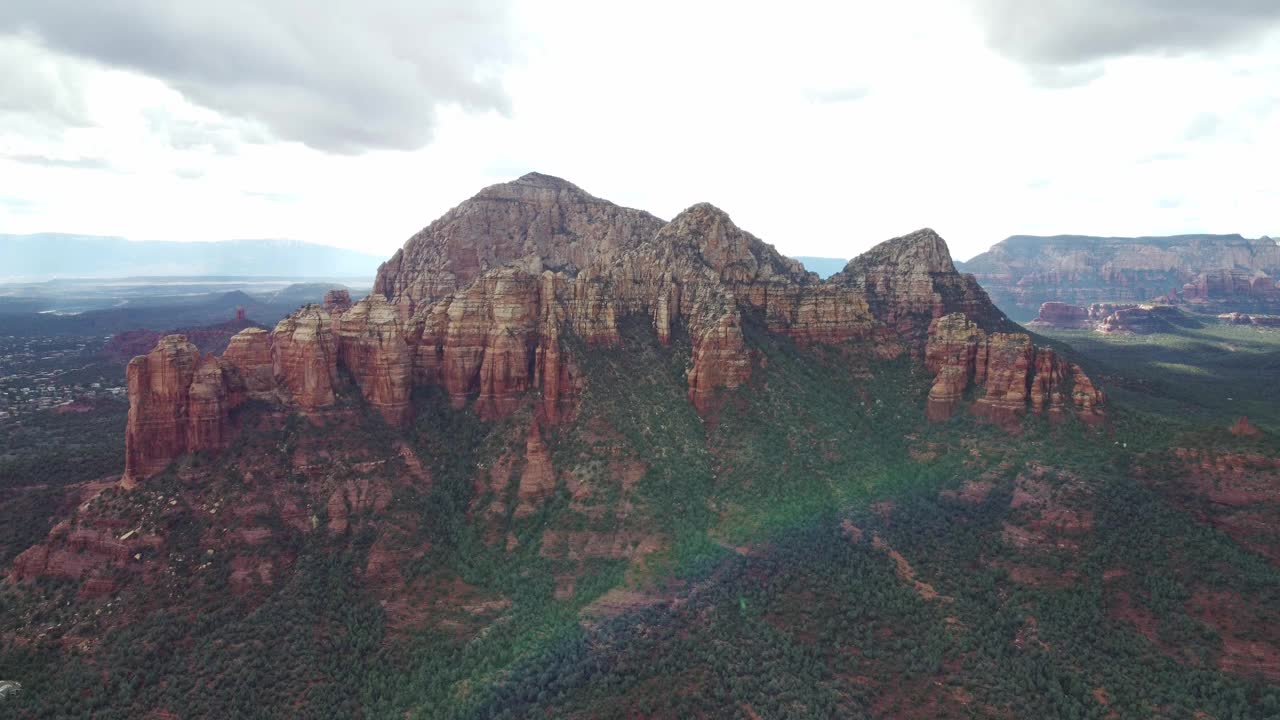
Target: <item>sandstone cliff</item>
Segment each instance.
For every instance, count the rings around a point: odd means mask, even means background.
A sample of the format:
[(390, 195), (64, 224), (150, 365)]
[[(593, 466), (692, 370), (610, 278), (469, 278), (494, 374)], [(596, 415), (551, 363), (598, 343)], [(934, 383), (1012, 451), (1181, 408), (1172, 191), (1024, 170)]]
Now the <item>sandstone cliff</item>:
[[(372, 295), (354, 304), (345, 290), (328, 293), (322, 305), (308, 305), (281, 321), (271, 333), (251, 329), (234, 336), (222, 361), (206, 360), (161, 343), (155, 373), (174, 375), (159, 391), (144, 393), (149, 375), (130, 373), (136, 408), (129, 430), (132, 477), (145, 477), (185, 452), (226, 445), (232, 410), (247, 396), (315, 415), (357, 396), (393, 426), (404, 427), (412, 417), (411, 398), (414, 385), (438, 385), (458, 408), (471, 404), (481, 419), (501, 418), (522, 407), (532, 392), (537, 420), (549, 426), (574, 418), (584, 381), (575, 354), (585, 348), (623, 344), (623, 322), (649, 326), (662, 344), (682, 342), (688, 347), (687, 398), (701, 414), (713, 413), (725, 391), (745, 384), (753, 374), (753, 355), (744, 331), (749, 326), (788, 336), (799, 344), (863, 342), (880, 356), (970, 353), (969, 347), (942, 349), (955, 338), (932, 339), (939, 318), (957, 317), (983, 339), (972, 346), (1001, 359), (981, 362), (982, 372), (998, 380), (987, 386), (989, 396), (1008, 395), (993, 417), (1002, 422), (1020, 402), (1035, 411), (1056, 412), (1070, 401), (1072, 367), (1052, 354), (1015, 341), (1017, 328), (995, 307), (973, 277), (958, 273), (942, 238), (927, 228), (877, 245), (825, 281), (736, 225), (726, 213), (706, 203), (692, 205), (669, 222), (601, 200), (558, 178), (534, 174), (485, 189), (418, 233), (380, 269)], [(940, 379), (929, 416), (940, 416), (969, 385), (977, 359), (930, 360)], [(1025, 393), (1017, 395), (1018, 378), (999, 380), (1025, 354)], [(170, 427), (181, 412), (198, 414), (202, 419), (180, 435)]]
[(187, 453), (222, 450), (231, 438), (230, 413), (244, 400), (244, 384), (233, 364), (210, 355), (202, 355), (197, 347), (180, 334), (163, 337), (152, 352), (131, 361), (127, 367), (130, 407), (126, 436), (126, 465), (124, 484), (129, 485), (165, 468), (174, 458)]
[(1103, 333), (1123, 333), (1146, 334), (1170, 330), (1175, 326), (1187, 324), (1188, 319), (1177, 307), (1165, 304), (1094, 303), (1084, 307), (1058, 302), (1047, 302), (1042, 305), (1038, 316), (1027, 325), (1039, 327), (1082, 329), (1090, 329)]
[(1105, 398), (1079, 366), (1060, 357), (1053, 349), (1036, 347), (1026, 333), (988, 333), (960, 312), (940, 317), (932, 323), (926, 353), (926, 367), (937, 375), (928, 395), (926, 413), (929, 420), (940, 421), (950, 417), (959, 409), (968, 391), (974, 390), (973, 414), (1004, 426), (1015, 426), (1027, 413), (1044, 414), (1057, 420), (1072, 412), (1088, 424), (1101, 420)]
[(414, 236), (379, 269), (374, 291), (399, 304), (413, 306), (438, 300), (448, 294), (465, 288), (487, 270), (516, 262), (526, 271), (538, 275), (544, 268), (571, 274), (599, 259), (607, 258), (650, 239), (664, 223), (648, 213), (619, 206), (593, 197), (561, 179), (532, 172), (512, 182), (491, 186), (452, 210)]
[(849, 262), (845, 269), (830, 280), (838, 285), (850, 289), (865, 297), (872, 314), (878, 320), (914, 342), (924, 342), (932, 320), (945, 314), (960, 312), (982, 326), (992, 328), (1010, 326), (1002, 313), (993, 306), (986, 293), (972, 275), (961, 275), (954, 265), (945, 242), (933, 230), (926, 229), (883, 243)]
[(322, 306), (308, 305), (278, 323), (272, 334), (272, 356), (275, 377), (286, 389), (299, 406), (305, 410), (313, 410), (333, 404), (336, 398), (335, 387), (338, 382), (337, 359), (338, 353), (337, 340), (334, 333), (334, 319)]
[(331, 304), (327, 297), (326, 307), (333, 307), (332, 312), (343, 312), (337, 322), (336, 342), (338, 349), (337, 359), (348, 369), (368, 404), (380, 413), (387, 422), (397, 427), (406, 425), (410, 418), (410, 394), (412, 382), (412, 360), (405, 328), (396, 310), (380, 296), (375, 294), (352, 306), (348, 295), (343, 303)]
[(1139, 303), (1163, 296), (1185, 292), (1187, 298), (1252, 299), (1271, 296), (1280, 276), (1280, 246), (1271, 238), (1252, 240), (1236, 235), (1189, 235), (1166, 237), (1115, 238), (1079, 236), (1013, 236), (961, 265), (962, 271), (973, 273), (1000, 307), (1017, 320), (1031, 319), (1043, 302), (1058, 301), (1081, 306), (1099, 302)]
[(1275, 272), (1270, 275), (1260, 269), (1219, 269), (1201, 273), (1182, 287), (1182, 297), (1189, 302), (1200, 303), (1219, 301), (1252, 303), (1274, 305), (1280, 302), (1280, 284), (1274, 276)]

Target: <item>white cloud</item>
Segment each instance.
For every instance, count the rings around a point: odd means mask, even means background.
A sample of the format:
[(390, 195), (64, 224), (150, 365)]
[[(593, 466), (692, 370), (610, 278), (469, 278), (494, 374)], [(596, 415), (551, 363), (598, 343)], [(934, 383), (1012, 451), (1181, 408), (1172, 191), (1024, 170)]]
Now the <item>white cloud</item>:
[(12, 130), (28, 135), (47, 136), (67, 127), (83, 127), (91, 124), (90, 112), (84, 97), (85, 71), (82, 64), (45, 52), (28, 36), (0, 36), (0, 129)]
[(55, 51), (154, 77), (182, 93), (187, 100), (233, 117), (261, 122), (278, 137), (334, 152), (357, 153), (374, 148), (414, 149), (430, 141), (437, 105), (451, 103), (478, 110), (506, 110), (506, 101), (495, 72), (510, 59), (506, 0), (311, 0), (224, 0), (214, 3), (159, 0), (118, 0), (86, 3), (75, 0), (8, 0), (0, 6), (0, 29), (35, 37)]
[(1224, 49), (1256, 40), (1280, 22), (1280, 5), (1272, 0), (1119, 0), (972, 0), (991, 46), (1019, 61), (1044, 66), (1073, 65), (1135, 54), (1175, 55)]
[[(0, 155), (107, 160), (122, 173), (0, 160), (26, 203), (20, 212), (0, 202), (0, 231), (52, 230), (177, 239), (281, 236), (327, 242), (389, 254), (411, 234), (482, 187), (536, 170), (566, 177), (594, 194), (667, 217), (698, 201), (710, 201), (729, 211), (742, 226), (791, 254), (849, 257), (883, 239), (928, 225), (942, 232), (958, 257), (969, 257), (1011, 233), (1157, 234), (1202, 231), (1274, 233), (1280, 131), (1280, 37), (1255, 33), (1228, 53), (1206, 45), (1178, 56), (1132, 44), (1121, 57), (1082, 54), (1077, 64), (1038, 64), (1040, 75), (1026, 73), (1029, 62), (989, 43), (989, 21), (948, 0), (909, 0), (871, 9), (865, 5), (648, 2), (630, 6), (571, 0), (547, 4), (525, 0), (511, 8), (511, 58), (497, 91), (507, 114), (471, 111), (461, 102), (434, 104), (423, 122), (433, 141), (417, 150), (369, 149), (402, 147), (413, 112), (388, 118), (370, 108), (367, 134), (355, 134), (362, 155), (325, 152), (274, 137), (286, 133), (274, 110), (258, 114), (190, 92), (178, 81), (77, 63), (47, 50), (21, 60), (71, 65), (84, 127), (64, 123), (44, 137), (0, 123)], [(346, 106), (333, 110), (341, 126), (360, 116)], [(405, 25), (392, 38), (415, 37), (415, 26)], [(303, 114), (332, 110), (300, 104)], [(348, 77), (333, 87), (363, 87)]]

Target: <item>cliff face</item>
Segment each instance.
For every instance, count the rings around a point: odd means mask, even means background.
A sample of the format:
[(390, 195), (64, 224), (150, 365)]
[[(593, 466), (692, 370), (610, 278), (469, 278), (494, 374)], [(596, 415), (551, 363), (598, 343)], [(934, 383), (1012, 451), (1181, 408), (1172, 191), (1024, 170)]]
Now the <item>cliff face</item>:
[(1048, 415), (1052, 419), (1060, 419), (1070, 412), (1090, 424), (1101, 421), (1105, 398), (1079, 366), (1065, 360), (1052, 349), (1036, 347), (1026, 333), (988, 333), (960, 312), (940, 317), (931, 324), (926, 355), (926, 367), (937, 375), (928, 397), (926, 413), (929, 420), (940, 421), (949, 418), (959, 409), (966, 394), (973, 389), (976, 398), (971, 409), (975, 415), (1004, 426), (1013, 427), (1028, 413)]
[(1110, 238), (1079, 236), (1057, 236), (1051, 237), (1013, 236), (961, 265), (963, 270), (974, 274), (998, 305), (1016, 319), (1030, 319), (1043, 302), (1058, 301), (1076, 305), (1104, 302), (1136, 303), (1183, 292), (1188, 299), (1212, 296), (1224, 299), (1243, 299), (1274, 293), (1280, 272), (1280, 246), (1270, 238), (1250, 240), (1237, 235), (1191, 235), (1166, 237)]
[(163, 337), (152, 352), (131, 361), (127, 369), (130, 409), (126, 435), (126, 467), (123, 484), (130, 485), (163, 469), (176, 457), (187, 453), (222, 450), (232, 437), (230, 413), (244, 401), (244, 385), (237, 370), (230, 362), (202, 354), (185, 336), (171, 335)]
[(535, 275), (544, 268), (573, 274), (593, 262), (608, 258), (650, 239), (664, 222), (648, 213), (618, 206), (591, 196), (559, 178), (531, 173), (515, 181), (491, 186), (452, 210), (414, 236), (379, 269), (374, 290), (395, 303), (411, 307), (436, 301), (455, 291), (464, 289), (486, 271), (513, 262)]
[(272, 336), (268, 331), (258, 328), (249, 328), (238, 333), (230, 339), (227, 349), (222, 358), (236, 367), (244, 383), (246, 391), (250, 397), (261, 399), (270, 399), (275, 385), (275, 376), (272, 352)]
[(1270, 275), (1260, 269), (1245, 270), (1239, 269), (1218, 269), (1208, 272), (1203, 272), (1182, 287), (1182, 295), (1188, 302), (1239, 301), (1250, 303), (1275, 304), (1280, 303), (1280, 284), (1275, 277), (1276, 273), (1273, 269)]
[(272, 334), (272, 356), (275, 376), (301, 408), (311, 410), (332, 405), (336, 398), (334, 389), (338, 381), (337, 364), (338, 347), (333, 327), (333, 317), (321, 306), (308, 305), (278, 323)]
[[(1009, 349), (1002, 333), (1018, 329), (995, 308), (972, 276), (958, 274), (943, 240), (928, 228), (879, 244), (825, 282), (734, 223), (726, 213), (706, 203), (691, 206), (669, 222), (592, 197), (564, 180), (534, 174), (483, 190), (411, 238), (380, 270), (371, 296), (353, 304), (347, 292), (335, 291), (281, 321), (273, 331), (247, 330), (233, 337), (222, 361), (211, 361), (164, 343), (154, 351), (157, 382), (140, 369), (130, 375), (136, 406), (129, 432), (133, 477), (145, 477), (185, 451), (226, 445), (232, 411), (244, 396), (281, 403), (304, 413), (324, 412), (349, 393), (397, 427), (412, 420), (411, 391), (416, 384), (441, 386), (456, 408), (470, 404), (487, 420), (512, 414), (533, 393), (536, 419), (547, 426), (574, 418), (584, 381), (575, 354), (584, 347), (621, 345), (623, 321), (650, 326), (661, 344), (688, 343), (687, 397), (700, 414), (712, 413), (724, 391), (749, 380), (754, 360), (743, 329), (750, 325), (793, 338), (798, 344), (867, 342), (879, 356), (926, 356), (940, 378), (929, 416), (947, 415), (976, 376), (997, 378), (987, 389), (1040, 412), (1058, 409), (1073, 370), (1045, 351)], [(974, 340), (933, 339), (938, 319), (957, 316)], [(204, 418), (187, 435), (171, 429), (181, 411)], [(1021, 361), (1027, 381), (1000, 379)], [(977, 353), (1010, 355), (978, 362)], [(1016, 397), (1018, 384), (1040, 388)]]
[(334, 312), (344, 312), (335, 323), (338, 359), (351, 373), (364, 398), (389, 424), (399, 427), (408, 423), (410, 418), (410, 395), (412, 383), (412, 359), (404, 325), (395, 309), (376, 293), (352, 306), (348, 296), (345, 303), (336, 304)]
[(925, 229), (912, 234), (885, 242), (849, 262), (844, 271), (832, 277), (832, 281), (865, 296), (874, 317), (913, 341), (921, 342), (925, 339), (932, 321), (946, 313), (960, 312), (984, 327), (996, 327), (1008, 324), (974, 277), (958, 273), (944, 241), (933, 230)]
[(1058, 302), (1047, 302), (1042, 305), (1038, 316), (1027, 325), (1054, 328), (1089, 329), (1104, 333), (1124, 333), (1147, 334), (1170, 329), (1174, 326), (1186, 323), (1187, 318), (1176, 306), (1164, 304), (1138, 304), (1094, 303), (1084, 307)]

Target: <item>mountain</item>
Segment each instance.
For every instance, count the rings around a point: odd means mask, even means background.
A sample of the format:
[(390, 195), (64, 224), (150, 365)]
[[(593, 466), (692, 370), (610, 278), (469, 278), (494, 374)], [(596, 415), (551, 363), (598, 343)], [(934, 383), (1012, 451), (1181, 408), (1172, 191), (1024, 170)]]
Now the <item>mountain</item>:
[(821, 278), (825, 279), (843, 270), (848, 259), (802, 256), (795, 256), (794, 259), (804, 265), (806, 269), (819, 275)]
[(0, 235), (0, 281), (74, 277), (86, 278), (158, 276), (261, 276), (330, 277), (367, 276), (376, 270), (381, 258), (352, 250), (292, 240), (237, 240), (214, 242), (133, 241), (111, 237), (43, 233), (31, 235)]
[[(1075, 410), (1092, 419), (1102, 401), (1081, 370), (1047, 349), (1036, 349), (1027, 335), (997, 332), (1015, 330), (971, 278), (957, 274), (943, 240), (927, 229), (877, 245), (825, 282), (737, 226), (724, 212), (708, 204), (694, 205), (669, 222), (603, 201), (558, 178), (534, 174), (485, 190), (416, 235), (379, 270), (373, 294), (351, 307), (349, 302), (305, 306), (270, 333), (235, 339), (223, 359), (203, 358), (186, 339), (165, 338), (152, 354), (130, 363), (131, 413), (125, 484), (134, 485), (185, 453), (220, 450), (232, 440), (234, 411), (245, 392), (278, 398), (288, 405), (312, 413), (334, 405), (347, 375), (366, 402), (394, 427), (406, 427), (414, 415), (410, 396), (415, 385), (440, 386), (457, 409), (472, 402), (481, 419), (505, 418), (524, 405), (528, 391), (538, 392), (537, 419), (546, 425), (575, 418), (583, 384), (577, 354), (564, 340), (572, 336), (592, 347), (622, 344), (622, 324), (643, 321), (664, 345), (678, 332), (689, 337), (688, 398), (704, 417), (718, 411), (723, 391), (748, 383), (753, 360), (742, 330), (749, 322), (800, 343), (875, 341), (882, 356), (927, 352), (929, 369), (940, 377), (931, 396), (930, 417), (941, 421), (955, 412), (970, 385), (992, 383), (979, 405), (1008, 423), (1028, 412)], [(279, 383), (241, 386), (243, 378), (262, 375)]]
[[(1185, 438), (1179, 412), (1160, 419), (1115, 404), (1099, 387), (1092, 362), (1025, 332), (997, 309), (973, 277), (958, 272), (940, 235), (926, 228), (878, 244), (824, 281), (704, 203), (667, 220), (601, 200), (560, 178), (533, 174), (484, 189), (417, 233), (379, 269), (372, 294), (358, 301), (338, 290), (266, 329), (240, 331), (219, 357), (174, 334), (130, 362), (124, 468), (78, 484), (40, 474), (40, 463), (0, 465), (0, 558), (8, 563), (0, 613), (0, 674), (24, 688), (12, 701), (19, 717), (439, 717), (443, 718), (980, 717), (1264, 717), (1280, 700), (1279, 574), (1268, 559), (1280, 546), (1252, 520), (1271, 517), (1274, 426), (1269, 416), (1248, 432)], [(1239, 504), (1198, 516), (1197, 507), (1225, 499)]]
[(1244, 309), (1260, 304), (1280, 303), (1280, 246), (1270, 238), (1250, 240), (1238, 235), (1190, 235), (1128, 238), (1061, 235), (1052, 237), (1012, 236), (960, 266), (963, 271), (973, 273), (989, 292), (996, 304), (1018, 320), (1034, 319), (1042, 302), (1057, 301), (1081, 306), (1109, 302), (1143, 302), (1174, 293), (1191, 300), (1232, 302)]

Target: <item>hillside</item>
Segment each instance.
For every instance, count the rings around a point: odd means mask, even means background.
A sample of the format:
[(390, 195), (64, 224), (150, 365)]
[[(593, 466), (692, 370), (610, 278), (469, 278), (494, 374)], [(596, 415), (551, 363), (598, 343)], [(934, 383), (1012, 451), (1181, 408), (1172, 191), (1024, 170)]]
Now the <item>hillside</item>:
[(1128, 238), (1061, 235), (1049, 237), (1013, 236), (959, 266), (962, 271), (974, 274), (1001, 308), (1020, 321), (1032, 319), (1043, 302), (1055, 301), (1078, 305), (1111, 302), (1142, 302), (1179, 293), (1185, 300), (1218, 302), (1224, 305), (1219, 312), (1280, 307), (1280, 246), (1270, 238), (1250, 240), (1238, 235), (1193, 235)]
[[(973, 277), (958, 273), (943, 238), (926, 228), (880, 243), (824, 282), (705, 203), (668, 221), (600, 199), (561, 179), (533, 174), (483, 190), (416, 234), (379, 270), (372, 295), (357, 301), (340, 292), (298, 310), (270, 330), (245, 329), (216, 357), (175, 334), (131, 362), (123, 472), (82, 483), (12, 479), (0, 513), (16, 519), (0, 609), (0, 677), (23, 684), (12, 703), (19, 717), (717, 718), (722, 717), (1268, 717), (1280, 704), (1280, 572), (1273, 538), (1195, 514), (1201, 503), (1226, 492), (1242, 512), (1276, 501), (1268, 483), (1280, 466), (1269, 424), (1253, 435), (1231, 435), (1213, 407), (1200, 417), (1108, 397), (1097, 371), (1120, 381), (1123, 370), (1022, 330), (995, 307)], [(1171, 489), (1155, 479), (1202, 478)]]

